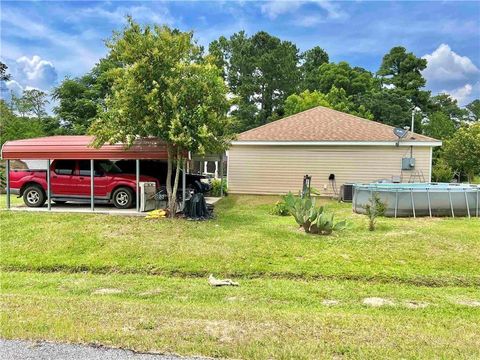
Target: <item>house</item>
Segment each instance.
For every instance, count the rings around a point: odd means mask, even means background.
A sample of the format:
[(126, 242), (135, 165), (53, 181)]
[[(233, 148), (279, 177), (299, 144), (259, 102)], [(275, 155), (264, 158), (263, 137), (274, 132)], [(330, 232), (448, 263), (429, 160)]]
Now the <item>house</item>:
[(261, 194), (283, 194), (289, 191), (297, 192), (301, 189), (303, 176), (307, 174), (312, 176), (312, 186), (326, 195), (337, 194), (341, 185), (347, 183), (367, 183), (383, 179), (407, 182), (416, 182), (431, 181), (432, 159), (432, 147), (441, 146), (441, 141), (422, 135), (409, 132), (401, 140), (393, 133), (394, 127), (323, 107), (316, 107), (241, 133), (232, 144), (228, 154), (228, 184), (230, 193)]

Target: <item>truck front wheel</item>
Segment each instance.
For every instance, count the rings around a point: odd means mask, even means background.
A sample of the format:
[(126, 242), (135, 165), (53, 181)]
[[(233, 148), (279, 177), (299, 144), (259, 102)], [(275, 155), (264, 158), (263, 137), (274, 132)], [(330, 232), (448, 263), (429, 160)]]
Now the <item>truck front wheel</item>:
[(132, 207), (133, 203), (133, 191), (126, 187), (120, 187), (113, 192), (112, 200), (115, 207), (121, 209), (126, 209)]
[(23, 197), (24, 203), (29, 207), (39, 207), (43, 206), (46, 200), (46, 197), (44, 192), (42, 188), (38, 185), (30, 185), (24, 190)]

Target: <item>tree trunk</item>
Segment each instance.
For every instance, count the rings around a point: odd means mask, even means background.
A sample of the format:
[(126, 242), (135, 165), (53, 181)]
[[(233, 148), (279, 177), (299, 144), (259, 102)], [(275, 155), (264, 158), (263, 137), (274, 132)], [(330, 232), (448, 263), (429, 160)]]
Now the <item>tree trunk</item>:
[(473, 179), (474, 179), (475, 173), (472, 171), (468, 171), (467, 174), (467, 181), (468, 183), (472, 183)]
[[(173, 152), (173, 148), (171, 145), (167, 145), (167, 151), (168, 157), (167, 168), (166, 185), (168, 202), (167, 205), (170, 211), (170, 207), (172, 196), (172, 183), (171, 185), (173, 159), (174, 155)], [(175, 215), (173, 212), (173, 216)], [(172, 213), (170, 216), (172, 217)]]
[(372, 219), (370, 219), (369, 222), (369, 231), (374, 231), (375, 229), (375, 221)]
[(177, 208), (177, 196), (179, 177), (180, 169), (182, 160), (181, 155), (179, 150), (177, 148), (176, 157), (176, 169), (174, 182), (173, 191), (173, 197), (172, 195), (173, 202), (171, 205), (171, 209), (173, 210), (175, 215)]
[[(169, 196), (168, 208), (171, 218), (175, 217), (177, 209), (177, 194), (179, 178), (180, 168), (182, 160), (180, 149), (176, 149), (174, 157), (170, 166), (170, 173), (167, 169), (167, 175), (170, 180), (170, 190), (171, 192)], [(173, 189), (171, 187), (171, 176), (173, 167), (173, 163), (175, 163), (176, 167)], [(173, 149), (171, 149), (170, 153), (173, 153)], [(168, 185), (167, 187), (167, 194), (168, 192)]]

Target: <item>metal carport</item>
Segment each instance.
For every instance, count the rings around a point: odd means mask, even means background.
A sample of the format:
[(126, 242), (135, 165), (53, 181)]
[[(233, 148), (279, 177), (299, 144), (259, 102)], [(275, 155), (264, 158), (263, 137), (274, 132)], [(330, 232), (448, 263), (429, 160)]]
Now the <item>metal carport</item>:
[[(5, 142), (1, 151), (2, 159), (6, 160), (6, 178), (7, 208), (10, 208), (10, 160), (24, 159), (27, 160), (47, 160), (47, 199), (48, 209), (51, 209), (50, 169), (51, 161), (59, 159), (80, 160), (90, 160), (90, 201), (91, 211), (94, 211), (94, 161), (103, 159), (116, 160), (124, 159), (131, 160), (136, 160), (136, 210), (139, 211), (139, 190), (140, 168), (140, 160), (150, 159), (157, 160), (167, 160), (168, 158), (166, 143), (156, 138), (144, 138), (136, 140), (132, 146), (127, 149), (124, 144), (119, 143), (112, 145), (104, 145), (98, 149), (92, 146), (94, 136), (54, 136), (11, 141)], [(183, 199), (185, 199), (185, 182), (184, 180), (183, 193)]]

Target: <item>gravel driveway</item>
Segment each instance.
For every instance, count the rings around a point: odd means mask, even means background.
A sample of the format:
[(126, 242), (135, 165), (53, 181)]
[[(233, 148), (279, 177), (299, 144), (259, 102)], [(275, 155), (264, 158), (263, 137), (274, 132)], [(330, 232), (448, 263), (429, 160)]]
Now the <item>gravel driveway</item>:
[(158, 360), (199, 360), (203, 359), (192, 357), (188, 358), (169, 355), (161, 355), (136, 353), (129, 350), (113, 349), (102, 347), (79, 345), (54, 343), (48, 342), (35, 342), (19, 340), (6, 340), (0, 339), (0, 359), (3, 360), (67, 360)]

